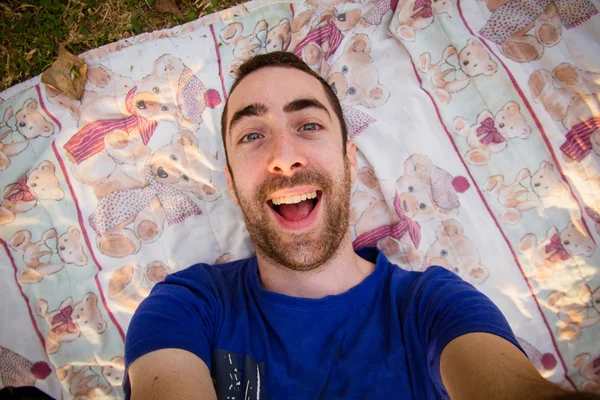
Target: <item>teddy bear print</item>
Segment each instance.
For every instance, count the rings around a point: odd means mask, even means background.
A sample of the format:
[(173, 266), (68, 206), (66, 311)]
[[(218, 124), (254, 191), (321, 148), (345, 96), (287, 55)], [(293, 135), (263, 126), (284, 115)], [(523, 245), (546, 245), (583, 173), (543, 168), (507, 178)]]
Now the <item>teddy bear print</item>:
[(359, 104), (369, 108), (382, 106), (386, 102), (390, 95), (389, 90), (383, 85), (379, 83), (378, 73), (374, 62), (370, 55), (371, 49), (371, 43), (369, 38), (365, 35), (354, 35), (347, 41), (343, 54), (335, 60), (330, 69), (330, 74), (326, 80), (340, 101), (348, 106)]
[(64, 191), (60, 188), (57, 176), (55, 174), (55, 167), (53, 163), (49, 161), (43, 161), (37, 168), (31, 171), (28, 175), (24, 175), (18, 182), (7, 185), (4, 189), (2, 195), (2, 203), (0, 203), (0, 225), (11, 223), (16, 219), (16, 215), (28, 212), (36, 206), (38, 202), (48, 200), (59, 201), (64, 198)]
[(265, 42), (265, 38), (268, 28), (267, 22), (263, 19), (256, 24), (252, 32), (247, 36), (243, 35), (244, 26), (239, 22), (233, 22), (227, 25), (220, 33), (220, 37), (223, 43), (233, 48), (232, 52), (233, 60), (226, 66), (229, 75), (235, 78), (239, 67), (244, 62), (256, 54), (263, 48)]
[(546, 298), (546, 307), (556, 313), (559, 319), (558, 328), (558, 338), (565, 341), (577, 341), (581, 336), (581, 330), (592, 327), (600, 322), (600, 287), (593, 290), (586, 284), (582, 284), (575, 295), (569, 295), (560, 291), (554, 291)]
[(63, 343), (71, 342), (81, 337), (82, 334), (87, 336), (104, 334), (108, 326), (107, 322), (103, 319), (98, 304), (98, 297), (94, 293), (88, 292), (79, 303), (74, 303), (73, 298), (70, 297), (63, 301), (56, 310), (50, 312), (47, 301), (39, 298), (36, 307), (36, 315), (44, 319), (48, 325), (49, 329), (46, 339), (46, 350), (49, 354), (53, 354), (59, 351)]
[(48, 363), (44, 361), (32, 362), (21, 355), (5, 347), (0, 346), (0, 388), (9, 387), (35, 386), (37, 380), (44, 380), (53, 372)]
[(76, 399), (87, 399), (91, 400), (108, 395), (112, 392), (112, 386), (95, 371), (91, 368), (97, 363), (93, 362), (82, 367), (78, 368), (68, 364), (62, 366), (57, 369), (57, 376), (63, 388), (67, 388), (68, 392)]
[(425, 29), (433, 23), (436, 15), (447, 14), (450, 19), (453, 15), (452, 4), (450, 0), (406, 0), (401, 3), (401, 7), (396, 14), (399, 24), (396, 33), (399, 38), (405, 41), (413, 42), (416, 38), (416, 33)]
[(391, 11), (393, 15), (398, 5), (399, 0), (375, 0), (373, 5), (369, 8), (367, 12), (363, 13), (362, 17), (356, 27), (353, 29), (354, 33), (370, 35), (381, 25), (386, 14)]
[(572, 363), (573, 367), (578, 369), (580, 376), (584, 378), (585, 380), (581, 387), (582, 391), (600, 394), (600, 354), (593, 358), (589, 353), (582, 353), (575, 357)]
[(101, 198), (94, 213), (88, 217), (90, 225), (97, 235), (96, 244), (102, 253), (112, 257), (123, 257), (136, 253), (140, 249), (142, 242), (147, 243), (157, 240), (163, 231), (165, 219), (171, 225), (177, 224), (194, 215), (202, 215), (202, 210), (189, 198), (190, 194), (203, 201), (212, 202), (221, 196), (220, 191), (213, 186), (210, 169), (207, 165), (211, 165), (199, 148), (197, 139), (189, 131), (182, 131), (172, 136), (171, 143), (160, 148), (147, 158), (144, 165), (145, 186), (119, 190), (110, 193)]
[(521, 337), (515, 337), (527, 355), (529, 359), (533, 365), (543, 377), (547, 378), (551, 376), (555, 370), (558, 363), (554, 354), (550, 353), (542, 353), (534, 346)]
[(130, 78), (116, 73), (112, 71), (104, 65), (89, 65), (86, 74), (85, 90), (81, 99), (79, 100), (71, 98), (65, 94), (50, 87), (45, 85), (46, 97), (50, 103), (70, 113), (76, 120), (80, 119), (82, 105), (103, 96), (125, 96), (135, 85), (134, 81)]
[(470, 164), (479, 166), (485, 165), (491, 160), (491, 156), (504, 150), (508, 144), (508, 139), (527, 139), (531, 132), (531, 128), (527, 123), (524, 116), (520, 113), (520, 107), (518, 103), (511, 101), (504, 105), (502, 109), (495, 115), (489, 110), (484, 110), (479, 114), (475, 125), (469, 126), (463, 117), (456, 117), (453, 122), (453, 132), (458, 135), (465, 137), (470, 149), (466, 152), (465, 157)]
[(265, 41), (258, 38), (259, 34), (267, 31), (268, 25), (265, 20), (260, 20), (255, 26), (251, 34), (247, 36), (243, 36), (243, 25), (237, 21), (229, 24), (221, 31), (220, 36), (224, 43), (229, 46), (233, 47), (232, 53), (234, 58), (241, 61), (245, 61), (249, 59), (262, 47), (260, 43)]
[[(15, 233), (9, 241), (9, 246), (14, 250), (22, 253), (23, 261), (26, 267), (19, 275), (19, 282), (29, 284), (37, 283), (43, 280), (45, 276), (51, 275), (60, 271), (67, 264), (81, 267), (87, 265), (88, 260), (83, 250), (80, 231), (77, 227), (72, 226), (63, 234), (57, 238), (57, 231), (53, 228), (48, 230), (43, 233), (39, 242), (31, 242), (32, 235), (29, 230), (21, 230)], [(56, 239), (56, 245), (54, 252), (47, 242), (52, 239)], [(58, 255), (58, 260), (54, 259), (55, 250)]]
[(528, 85), (534, 101), (541, 103), (552, 118), (561, 122), (567, 131), (564, 142), (560, 147), (565, 161), (570, 162), (575, 161), (580, 162), (590, 154), (594, 154), (597, 160), (600, 155), (600, 112), (597, 107), (591, 106), (600, 102), (600, 74), (594, 72), (581, 70), (568, 63), (562, 63), (553, 69), (552, 73), (546, 70), (536, 70), (529, 78)]
[(61, 263), (52, 263), (51, 258), (53, 252), (46, 242), (57, 237), (57, 231), (52, 228), (44, 232), (38, 242), (31, 242), (32, 235), (29, 230), (22, 230), (15, 233), (9, 240), (9, 245), (13, 250), (21, 253), (26, 268), (19, 275), (19, 281), (22, 283), (36, 283), (41, 281), (44, 276), (53, 274), (61, 270), (65, 264)]
[[(22, 109), (14, 113), (12, 107), (5, 110), (2, 121), (0, 124), (0, 170), (6, 170), (11, 164), (10, 158), (15, 156), (23, 152), (28, 147), (30, 140), (40, 137), (45, 138), (51, 137), (54, 133), (56, 127), (44, 117), (42, 113), (38, 111), (38, 102), (34, 99), (28, 99), (24, 104)], [(9, 142), (3, 142), (10, 134), (12, 138)], [(15, 135), (21, 136), (21, 138), (15, 138)]]
[(431, 64), (431, 54), (428, 52), (422, 54), (419, 59), (418, 70), (429, 78), (434, 89), (433, 95), (441, 104), (448, 104), (451, 100), (451, 95), (461, 91), (469, 85), (472, 78), (482, 75), (486, 76), (490, 76), (496, 73), (498, 69), (497, 63), (491, 59), (491, 57), (480, 42), (474, 39), (469, 39), (466, 46), (458, 52), (456, 48), (451, 45), (445, 48), (442, 53), (441, 60), (436, 64)]
[(29, 142), (26, 140), (14, 141), (16, 140), (11, 140), (5, 143), (3, 141), (16, 130), (16, 126), (12, 128), (15, 123), (14, 113), (12, 107), (8, 107), (5, 111), (2, 121), (0, 123), (0, 172), (8, 169), (11, 164), (11, 158), (16, 156), (26, 149)]
[[(352, 192), (350, 206), (350, 225), (354, 227), (361, 218), (363, 213), (375, 202), (384, 200), (384, 197), (374, 171), (369, 167), (361, 167), (357, 172), (357, 179), (353, 186), (355, 186)], [(380, 225), (390, 224), (392, 220), (391, 215), (388, 213), (378, 214), (386, 219), (380, 220)]]
[(266, 38), (265, 47), (267, 52), (281, 51), (285, 51), (289, 45), (291, 40), (291, 27), (289, 19), (283, 17), (278, 24), (268, 30)]
[(566, 194), (568, 191), (566, 184), (562, 180), (556, 173), (554, 165), (544, 160), (540, 165), (538, 170), (531, 176), (531, 183), (533, 190), (540, 198), (544, 198), (552, 196), (560, 196)]
[(489, 272), (487, 268), (481, 264), (479, 252), (470, 240), (464, 234), (463, 226), (457, 221), (452, 219), (443, 222), (437, 233), (437, 239), (426, 252), (423, 267), (424, 270), (432, 266), (441, 266), (457, 274), (464, 280), (472, 284), (480, 284), (486, 281), (489, 276)]
[[(48, 230), (43, 233), (39, 242), (31, 242), (32, 235), (29, 230), (21, 230), (15, 233), (9, 241), (9, 246), (14, 250), (22, 253), (23, 261), (26, 267), (19, 275), (19, 281), (22, 283), (38, 283), (46, 276), (51, 275), (62, 270), (65, 264), (80, 266), (86, 266), (88, 260), (84, 253), (80, 238), (81, 235), (78, 228), (72, 226), (63, 234), (57, 238), (57, 232), (53, 228)], [(54, 253), (49, 246), (47, 242), (52, 239), (56, 239), (56, 251), (61, 260), (53, 262), (52, 257)]]
[[(341, 6), (337, 6), (329, 10), (324, 11), (317, 20), (309, 15), (301, 15), (296, 19), (298, 22), (302, 21), (306, 24), (315, 24), (310, 26), (310, 29), (303, 29), (296, 26), (294, 31), (305, 33), (306, 36), (302, 37), (297, 34), (294, 37), (293, 45), (287, 51), (293, 51), (293, 53), (307, 63), (311, 68), (324, 77), (328, 75), (329, 69), (328, 61), (338, 48), (343, 40), (346, 34), (358, 24), (362, 17), (360, 9), (356, 8), (346, 10)], [(312, 12), (312, 9), (305, 12)]]
[(575, 0), (541, 1), (533, 3), (527, 0), (484, 0), (488, 8), (492, 13), (485, 26), (479, 33), (483, 37), (497, 44), (502, 54), (513, 61), (524, 63), (538, 59), (543, 55), (545, 47), (551, 47), (559, 43), (562, 38), (562, 27), (572, 28), (586, 21), (599, 12), (590, 0)]
[(491, 176), (485, 183), (483, 188), (485, 192), (492, 196), (496, 197), (503, 209), (500, 216), (501, 221), (508, 224), (516, 224), (521, 220), (523, 212), (537, 207), (540, 203), (540, 199), (532, 189), (528, 188), (525, 184), (531, 177), (529, 170), (525, 168), (518, 173), (513, 183), (505, 184), (505, 177), (501, 175)]
[(395, 185), (395, 194), (392, 203), (394, 208), (390, 209), (385, 199), (373, 202), (360, 216), (355, 226), (356, 239), (352, 242), (355, 249), (378, 244), (384, 253), (400, 265), (408, 265), (415, 268), (420, 267), (423, 261), (423, 253), (418, 250), (420, 242), (420, 223), (434, 219), (439, 219), (443, 221), (454, 218), (458, 213), (460, 205), (458, 194), (466, 191), (471, 184), (462, 176), (454, 177), (446, 171), (434, 165), (429, 158), (421, 154), (413, 154), (404, 163), (404, 175), (398, 179)]
[(93, 188), (97, 198), (116, 190), (140, 187), (145, 184), (143, 168), (143, 160), (151, 153), (147, 145), (160, 121), (170, 121), (193, 129), (202, 123), (202, 114), (206, 108), (213, 108), (220, 104), (220, 97), (216, 90), (207, 88), (179, 58), (169, 55), (163, 55), (155, 61), (152, 73), (138, 82), (125, 96), (102, 96), (82, 106), (78, 132), (73, 135), (64, 146), (67, 157), (71, 163), (71, 172), (77, 180)]
[(571, 221), (560, 233), (554, 226), (549, 230), (545, 239), (538, 241), (537, 237), (533, 234), (527, 234), (520, 240), (519, 249), (532, 263), (533, 269), (529, 275), (534, 279), (540, 281), (548, 280), (553, 277), (555, 272), (565, 269), (567, 264), (572, 262), (574, 256), (579, 256), (589, 257), (595, 252), (596, 246), (590, 237), (588, 237), (582, 225), (579, 221)]
[(170, 272), (169, 268), (159, 261), (155, 261), (150, 263), (143, 269), (135, 265), (130, 264), (122, 267), (113, 272), (109, 279), (108, 291), (109, 297), (127, 311), (133, 314), (143, 299), (147, 297), (155, 284), (163, 281)]
[(114, 356), (109, 362), (102, 365), (102, 374), (105, 379), (111, 386), (116, 387), (121, 387), (123, 381), (125, 369), (124, 361), (124, 357), (120, 356)]

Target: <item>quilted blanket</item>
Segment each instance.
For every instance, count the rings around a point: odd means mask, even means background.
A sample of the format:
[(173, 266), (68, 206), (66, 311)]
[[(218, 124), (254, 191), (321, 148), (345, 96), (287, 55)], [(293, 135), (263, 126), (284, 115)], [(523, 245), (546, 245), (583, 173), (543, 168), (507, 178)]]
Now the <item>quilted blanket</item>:
[(171, 29), (139, 35), (82, 54), (88, 66), (84, 97), (78, 102), (42, 85), (38, 77), (0, 93), (0, 282), (0, 387), (34, 385), (57, 398), (122, 398), (124, 340), (134, 309), (166, 275), (199, 262), (220, 263), (251, 256), (254, 251), (240, 212), (228, 197), (220, 129), (222, 109), (239, 66), (252, 55), (279, 50), (294, 52), (327, 80), (342, 103), (349, 134), (358, 146), (360, 169), (352, 189), (351, 224), (355, 248), (376, 244), (399, 267), (419, 271), (436, 264), (450, 269), (491, 298), (503, 312), (534, 365), (544, 377), (571, 390), (600, 391), (600, 59), (600, 20), (597, 3), (590, 0), (333, 0), (271, 1), (257, 0)]

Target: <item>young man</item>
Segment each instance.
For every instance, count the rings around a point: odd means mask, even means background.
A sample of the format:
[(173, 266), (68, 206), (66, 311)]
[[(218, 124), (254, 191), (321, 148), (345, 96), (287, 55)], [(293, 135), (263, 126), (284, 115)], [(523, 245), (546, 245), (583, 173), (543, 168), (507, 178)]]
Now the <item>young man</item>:
[(241, 207), (251, 239), (256, 247), (256, 257), (218, 266), (199, 264), (167, 277), (140, 306), (133, 318), (127, 335), (125, 358), (128, 369), (124, 390), (135, 399), (368, 399), (430, 399), (451, 397), (458, 399), (547, 399), (565, 392), (542, 378), (523, 353), (503, 315), (491, 301), (453, 273), (436, 266), (423, 273), (407, 272), (390, 263), (383, 254), (372, 248), (354, 253), (349, 225), (350, 188), (357, 171), (356, 145), (348, 139), (340, 105), (329, 85), (293, 54), (280, 52), (257, 56), (244, 64), (232, 88), (222, 116), (222, 135), (228, 161), (226, 171), (229, 190), (233, 202)]

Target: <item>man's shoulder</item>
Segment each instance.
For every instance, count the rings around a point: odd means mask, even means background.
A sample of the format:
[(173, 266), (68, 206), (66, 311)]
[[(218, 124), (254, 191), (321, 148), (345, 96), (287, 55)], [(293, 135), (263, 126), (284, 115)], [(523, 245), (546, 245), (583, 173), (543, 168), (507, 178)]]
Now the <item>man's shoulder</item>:
[(158, 290), (161, 287), (168, 286), (170, 290), (190, 290), (195, 291), (199, 290), (214, 289), (221, 291), (225, 289), (231, 290), (232, 286), (242, 283), (249, 267), (253, 260), (249, 258), (216, 265), (203, 263), (198, 263), (177, 272), (168, 275), (163, 282), (156, 286)]
[(404, 309), (415, 307), (419, 308), (425, 303), (443, 305), (447, 296), (453, 294), (459, 295), (464, 292), (479, 292), (473, 286), (463, 280), (457, 275), (451, 271), (440, 266), (433, 266), (429, 267), (423, 271), (408, 271), (390, 263), (392, 269), (389, 275), (389, 282), (390, 288), (396, 300), (397, 305)]
[(393, 286), (400, 286), (403, 290), (413, 292), (411, 291), (420, 290), (427, 287), (442, 285), (450, 281), (468, 284), (461, 279), (458, 275), (447, 269), (440, 266), (431, 266), (424, 270), (416, 271), (410, 271), (402, 268), (397, 265), (390, 262), (391, 272), (390, 270), (389, 277), (390, 281)]

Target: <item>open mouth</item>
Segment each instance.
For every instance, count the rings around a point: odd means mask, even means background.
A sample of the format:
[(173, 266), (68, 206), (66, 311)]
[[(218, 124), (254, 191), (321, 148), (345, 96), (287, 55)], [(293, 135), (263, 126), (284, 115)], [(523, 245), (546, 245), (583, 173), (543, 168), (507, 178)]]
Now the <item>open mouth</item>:
[(284, 197), (276, 199), (270, 199), (267, 203), (279, 216), (288, 221), (299, 221), (307, 218), (313, 211), (316, 207), (322, 195), (322, 191), (315, 191), (315, 192), (294, 196)]

